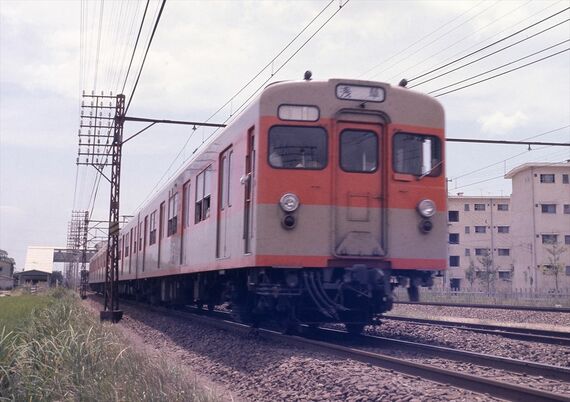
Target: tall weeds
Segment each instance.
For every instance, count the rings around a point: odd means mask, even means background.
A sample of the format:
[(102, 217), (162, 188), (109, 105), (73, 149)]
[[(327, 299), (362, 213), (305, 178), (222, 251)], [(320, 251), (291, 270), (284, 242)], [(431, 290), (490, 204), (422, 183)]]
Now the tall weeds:
[(77, 298), (69, 294), (54, 294), (54, 302), (45, 308), (36, 310), (26, 326), (11, 333), (4, 333), (0, 327), (0, 400), (54, 401), (212, 401), (215, 397), (209, 392), (199, 389), (195, 381), (187, 381), (184, 374), (179, 370), (146, 355), (135, 352), (110, 324), (102, 324), (81, 306)]

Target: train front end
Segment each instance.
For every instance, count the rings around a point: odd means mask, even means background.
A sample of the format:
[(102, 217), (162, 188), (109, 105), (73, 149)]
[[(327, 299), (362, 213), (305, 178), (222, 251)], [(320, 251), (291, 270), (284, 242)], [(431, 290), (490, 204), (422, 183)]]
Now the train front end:
[(322, 82), (311, 81), (279, 83), (267, 87), (259, 100), (261, 122), (259, 131), (255, 201), (255, 230), (254, 249), (257, 267), (266, 267), (250, 272), (248, 286), (259, 298), (256, 309), (281, 313), (292, 320), (317, 323), (329, 321), (345, 323), (349, 330), (356, 332), (392, 307), (394, 286), (407, 287), (411, 300), (418, 300), (418, 286), (431, 286), (434, 274), (446, 268), (446, 196), (444, 166), (444, 114), (441, 105), (431, 97), (404, 88), (376, 82), (334, 79)]

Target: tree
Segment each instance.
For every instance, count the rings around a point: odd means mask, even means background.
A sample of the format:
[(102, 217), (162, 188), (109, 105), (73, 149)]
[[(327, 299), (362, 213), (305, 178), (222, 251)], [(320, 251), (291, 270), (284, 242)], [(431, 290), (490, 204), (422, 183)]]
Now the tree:
[(550, 275), (554, 276), (555, 282), (556, 291), (558, 294), (559, 288), (559, 275), (564, 270), (564, 266), (561, 260), (561, 256), (568, 250), (562, 246), (556, 241), (551, 241), (546, 244), (545, 248), (547, 255), (547, 264), (542, 264), (542, 270), (545, 275)]
[(465, 277), (467, 281), (468, 281), (470, 285), (470, 289), (472, 289), (474, 283), (477, 278), (477, 268), (475, 263), (472, 258), (470, 258), (470, 262), (468, 267), (465, 271)]
[(486, 249), (482, 257), (478, 258), (479, 262), (482, 266), (482, 270), (478, 272), (478, 278), (481, 284), (486, 287), (488, 293), (490, 293), (492, 287), (494, 289), (494, 284), (496, 280), (497, 276), (497, 267), (495, 267), (492, 256), (489, 252), (489, 249)]

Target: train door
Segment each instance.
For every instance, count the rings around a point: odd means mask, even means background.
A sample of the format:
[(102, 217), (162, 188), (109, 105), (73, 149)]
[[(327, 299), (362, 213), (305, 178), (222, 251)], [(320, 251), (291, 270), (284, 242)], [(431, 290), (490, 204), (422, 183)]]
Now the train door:
[(160, 204), (159, 218), (158, 239), (158, 250), (157, 267), (160, 268), (161, 264), (161, 259), (162, 241), (164, 233), (164, 221), (165, 201)]
[(232, 149), (230, 148), (220, 154), (219, 162), (218, 195), (218, 213), (217, 236), (217, 258), (225, 258), (230, 257), (230, 246), (229, 242), (231, 237), (228, 233), (228, 216), (231, 215), (230, 184)]
[(190, 218), (189, 211), (191, 196), (190, 189), (190, 180), (183, 184), (182, 205), (182, 220), (180, 242), (181, 240), (180, 255), (180, 264), (182, 265), (187, 263), (187, 254), (185, 244), (186, 246), (187, 241), (186, 241), (188, 234), (187, 234), (190, 222)]
[(373, 258), (384, 255), (382, 232), (382, 178), (380, 152), (382, 126), (375, 124), (346, 123), (337, 124), (335, 143), (338, 157), (336, 164), (337, 173), (335, 177), (335, 203), (336, 207), (333, 251), (336, 256), (350, 258), (360, 257)]
[(245, 163), (245, 176), (241, 179), (245, 187), (244, 210), (244, 222), (243, 220), (244, 228), (243, 232), (244, 246), (244, 253), (247, 254), (251, 253), (252, 220), (253, 187), (255, 166), (254, 127), (248, 129), (247, 147)]

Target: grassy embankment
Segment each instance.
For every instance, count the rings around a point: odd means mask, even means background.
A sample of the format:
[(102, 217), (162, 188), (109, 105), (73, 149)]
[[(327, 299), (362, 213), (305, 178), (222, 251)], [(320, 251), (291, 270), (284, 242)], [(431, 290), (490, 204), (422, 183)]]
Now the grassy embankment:
[(187, 381), (187, 374), (175, 367), (134, 350), (112, 325), (99, 323), (98, 318), (85, 309), (74, 294), (62, 290), (58, 290), (47, 295), (26, 295), (0, 298), (0, 400), (11, 401), (74, 401), (78, 400), (97, 401), (210, 401), (217, 400), (211, 391), (200, 389), (195, 380)]

